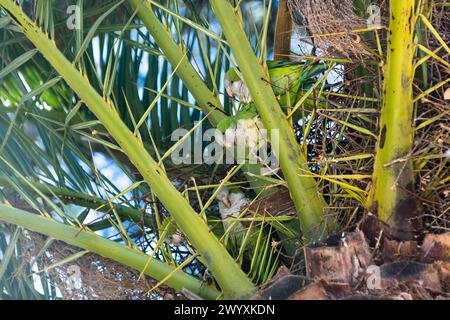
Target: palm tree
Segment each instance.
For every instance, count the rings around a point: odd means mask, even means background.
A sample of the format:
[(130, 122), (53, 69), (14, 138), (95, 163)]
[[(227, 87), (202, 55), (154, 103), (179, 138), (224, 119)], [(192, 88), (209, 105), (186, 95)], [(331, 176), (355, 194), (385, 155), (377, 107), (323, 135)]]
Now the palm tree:
[[(243, 19), (252, 16), (245, 1), (236, 4), (225, 0), (197, 1), (76, 1), (73, 29), (68, 26), (66, 1), (24, 1), (20, 6), (11, 0), (0, 0), (1, 69), (0, 74), (0, 129), (3, 137), (0, 147), (0, 181), (1, 191), (0, 220), (6, 222), (0, 242), (3, 253), (0, 265), (0, 285), (5, 298), (58, 298), (51, 276), (38, 271), (44, 294), (37, 291), (30, 276), (36, 263), (47, 270), (74, 263), (88, 252), (110, 259), (157, 280), (152, 289), (166, 285), (183, 294), (210, 299), (224, 298), (243, 299), (253, 296), (258, 286), (268, 282), (281, 264), (292, 261), (297, 249), (312, 242), (324, 241), (331, 232), (353, 229), (359, 213), (369, 211), (377, 215), (391, 236), (404, 239), (416, 230), (419, 212), (415, 195), (417, 171), (431, 167), (438, 172), (437, 178), (423, 188), (426, 199), (433, 199), (448, 182), (444, 161), (436, 169), (430, 149), (414, 156), (414, 133), (426, 127), (438, 125), (449, 113), (444, 110), (418, 125), (412, 121), (422, 99), (438, 95), (448, 81), (435, 82), (434, 76), (422, 92), (414, 96), (415, 71), (431, 58), (448, 67), (448, 63), (438, 52), (450, 50), (427, 17), (436, 4), (422, 2), (416, 8), (413, 1), (391, 2), (386, 59), (379, 35), (383, 27), (358, 31), (376, 38), (376, 45), (367, 44), (370, 53), (359, 66), (375, 74), (379, 65), (382, 90), (374, 83), (369, 91), (380, 96), (363, 96), (346, 83), (331, 84), (330, 73), (360, 63), (347, 58), (319, 56), (315, 50), (304, 56), (298, 54), (295, 58), (312, 65), (325, 60), (327, 68), (310, 79), (309, 86), (298, 89), (299, 99), (286, 105), (274, 92), (268, 68), (273, 7), (272, 0), (261, 5), (261, 20)], [(224, 94), (225, 71), (235, 68), (242, 75), (264, 127), (279, 134), (277, 156), (282, 174), (261, 176), (261, 165), (245, 162), (237, 166), (175, 165), (169, 157), (182, 142), (170, 142), (173, 130), (185, 128), (198, 146), (195, 134), (200, 125), (215, 127), (239, 108), (239, 103)], [(84, 250), (71, 255), (51, 266), (43, 266), (37, 257), (23, 262), (23, 243), (34, 239), (30, 230)], [(236, 187), (245, 190), (251, 204), (229, 223), (223, 223), (217, 207), (217, 196), (224, 187)], [(258, 206), (278, 192), (286, 187), (291, 200), (290, 215), (278, 215)], [(420, 22), (430, 31), (422, 39), (435, 38), (434, 47), (414, 43), (414, 28)], [(212, 274), (213, 281), (206, 281), (201, 275)], [(382, 106), (380, 113), (367, 105)], [(379, 126), (379, 135), (371, 132)], [(238, 239), (229, 235), (241, 233)]]

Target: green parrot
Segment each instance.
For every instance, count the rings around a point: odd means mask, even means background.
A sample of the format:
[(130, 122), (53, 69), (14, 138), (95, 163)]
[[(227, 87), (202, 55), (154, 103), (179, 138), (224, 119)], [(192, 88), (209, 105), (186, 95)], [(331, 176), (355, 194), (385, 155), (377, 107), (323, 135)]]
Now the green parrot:
[[(301, 97), (299, 93), (301, 89), (309, 89), (317, 81), (316, 76), (326, 71), (328, 67), (328, 64), (315, 61), (308, 61), (301, 63), (297, 63), (279, 60), (280, 61), (267, 61), (267, 65), (269, 72), (270, 80), (274, 93), (278, 98), (282, 106), (293, 106)], [(253, 102), (249, 89), (241, 78), (236, 69), (233, 68), (228, 70), (225, 76), (225, 87), (228, 95), (235, 97), (243, 104), (248, 104)]]
[[(326, 71), (328, 67), (326, 63), (319, 63), (315, 61), (307, 61), (303, 63), (296, 63), (285, 61), (268, 61), (267, 64), (269, 70), (270, 80), (274, 93), (280, 101), (280, 105), (285, 107), (292, 106), (301, 98), (301, 90), (307, 90), (311, 88), (317, 80), (316, 76)], [(225, 87), (228, 95), (236, 98), (242, 104), (241, 108), (234, 116), (230, 116), (222, 120), (217, 127), (220, 131), (224, 132), (229, 128), (235, 126), (240, 121), (250, 122), (252, 121), (261, 128), (263, 128), (259, 120), (257, 109), (253, 101), (248, 88), (234, 67), (226, 72), (225, 79)]]

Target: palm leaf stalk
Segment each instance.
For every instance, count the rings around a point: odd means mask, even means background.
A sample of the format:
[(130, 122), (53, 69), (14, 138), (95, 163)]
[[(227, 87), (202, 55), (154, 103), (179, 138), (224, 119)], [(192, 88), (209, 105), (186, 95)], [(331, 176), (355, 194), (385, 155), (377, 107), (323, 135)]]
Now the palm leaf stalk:
[(152, 259), (149, 264), (149, 256), (139, 251), (122, 245), (111, 240), (105, 239), (90, 231), (84, 230), (71, 226), (56, 222), (50, 219), (5, 205), (0, 205), (0, 220), (23, 227), (29, 230), (40, 233), (75, 246), (114, 260), (125, 265), (140, 271), (149, 276), (158, 280), (166, 279), (165, 284), (180, 292), (184, 289), (186, 289), (206, 299), (217, 299), (221, 293), (211, 286), (205, 285), (202, 281), (160, 261), (156, 259)]
[[(63, 188), (46, 185), (42, 183), (30, 182), (35, 189), (48, 196), (56, 196), (64, 202), (106, 213), (111, 213), (111, 206), (108, 200), (102, 199), (96, 196), (70, 190), (66, 188)], [(112, 205), (120, 218), (124, 221), (132, 221), (136, 223), (142, 223), (146, 226), (151, 226), (151, 219), (143, 215), (142, 211), (136, 208), (129, 206), (115, 204), (113, 203)], [(1, 176), (0, 177), (0, 186), (12, 187), (8, 180)], [(89, 225), (90, 230), (95, 230), (95, 225), (103, 225), (103, 221), (95, 222)]]
[(416, 20), (414, 16), (414, 0), (390, 1), (390, 20), (387, 61), (384, 67), (384, 91), (383, 104), (381, 112), (380, 126), (381, 130), (377, 144), (370, 203), (373, 212), (377, 214), (379, 219), (393, 228), (396, 237), (408, 237), (413, 228), (414, 218), (417, 214), (416, 199), (412, 196), (414, 187), (414, 179), (412, 162), (407, 159), (412, 149), (414, 140), (413, 119), (414, 110), (413, 101), (413, 82), (414, 78), (413, 63), (415, 48), (413, 36), (414, 25)]
[(243, 298), (248, 297), (254, 293), (255, 287), (219, 241), (210, 231), (204, 220), (200, 217), (172, 184), (161, 167), (157, 163), (148, 153), (137, 136), (132, 133), (122, 121), (113, 103), (98, 94), (90, 84), (86, 77), (70, 63), (51, 40), (32, 22), (15, 2), (10, 0), (0, 0), (0, 5), (15, 21), (24, 34), (64, 79), (85, 103), (121, 147), (123, 151), (129, 158), (175, 220), (177, 224), (200, 254), (202, 260), (213, 275), (227, 298)]
[(257, 59), (241, 25), (237, 12), (227, 0), (209, 0), (234, 55), (265, 126), (269, 131), (278, 130), (279, 136), (279, 152), (278, 159), (289, 189), (299, 217), (301, 230), (306, 241), (316, 241), (326, 237), (326, 232), (324, 215), (326, 204), (323, 198), (319, 193), (316, 180), (307, 175), (309, 171), (306, 158), (296, 140), (294, 133), (273, 92), (267, 74)]
[(170, 64), (174, 67), (179, 66), (176, 73), (183, 82), (205, 114), (207, 114), (210, 122), (214, 125), (221, 121), (226, 115), (223, 111), (222, 105), (218, 97), (218, 94), (211, 91), (200, 77), (190, 62), (188, 57), (174, 40), (168, 28), (166, 28), (156, 16), (147, 1), (137, 0), (128, 0), (128, 2), (135, 11), (164, 54)]

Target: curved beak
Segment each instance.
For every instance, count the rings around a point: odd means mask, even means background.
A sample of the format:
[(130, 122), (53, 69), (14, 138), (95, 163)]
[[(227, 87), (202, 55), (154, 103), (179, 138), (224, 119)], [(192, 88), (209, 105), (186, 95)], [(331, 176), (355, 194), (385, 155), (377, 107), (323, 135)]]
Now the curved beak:
[(222, 201), (222, 202), (225, 206), (225, 207), (229, 208), (231, 207), (231, 203), (229, 198), (228, 196), (224, 196), (221, 201)]

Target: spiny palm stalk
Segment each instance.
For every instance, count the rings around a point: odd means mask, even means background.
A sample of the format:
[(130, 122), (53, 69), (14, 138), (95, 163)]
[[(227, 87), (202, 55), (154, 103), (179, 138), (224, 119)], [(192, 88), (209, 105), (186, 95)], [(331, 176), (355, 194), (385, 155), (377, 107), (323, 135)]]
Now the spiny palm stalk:
[(418, 209), (414, 192), (413, 162), (408, 158), (411, 152), (414, 140), (413, 117), (414, 113), (413, 94), (413, 85), (414, 77), (413, 62), (415, 49), (413, 29), (416, 21), (414, 4), (414, 0), (406, 0), (404, 1), (390, 1), (390, 22), (386, 64), (384, 70), (383, 106), (381, 111), (380, 126), (380, 134), (378, 139), (373, 177), (373, 184), (371, 192), (371, 210), (377, 214), (379, 219), (390, 226), (393, 236), (401, 238), (411, 238), (412, 232), (417, 226)]
[[(49, 196), (56, 195), (62, 200), (67, 202), (73, 204), (107, 213), (112, 211), (108, 201), (95, 196), (88, 195), (81, 192), (77, 192), (64, 188), (50, 186), (40, 183), (30, 182), (32, 188)], [(129, 220), (139, 224), (142, 220), (144, 226), (150, 226), (151, 222), (149, 217), (143, 217), (141, 212), (138, 209), (122, 205), (115, 205), (114, 208), (121, 220), (125, 221)], [(0, 186), (5, 187), (12, 187), (13, 184), (10, 179), (0, 176)], [(104, 225), (104, 222), (94, 222), (88, 226), (91, 230), (96, 231), (99, 226)]]
[[(53, 89), (58, 86), (48, 87), (38, 100), (47, 102), (54, 108), (50, 111), (40, 110), (32, 106), (32, 102), (27, 103), (27, 109), (19, 111), (20, 119), (12, 127), (14, 135), (11, 139), (5, 138), (3, 142), (7, 141), (8, 159), (12, 161), (14, 167), (23, 172), (23, 164), (27, 164), (26, 176), (28, 181), (19, 181), (17, 177), (13, 175), (8, 179), (0, 179), (0, 185), (6, 187), (6, 190), (16, 190), (19, 195), (28, 201), (34, 197), (33, 193), (39, 193), (54, 199), (64, 212), (69, 211), (69, 206), (65, 207), (63, 203), (78, 205), (86, 209), (78, 215), (77, 220), (82, 223), (89, 211), (87, 208), (106, 213), (102, 217), (85, 225), (92, 230), (104, 230), (112, 225), (117, 227), (127, 223), (129, 219), (134, 222), (131, 226), (152, 226), (150, 217), (143, 210), (138, 200), (142, 198), (142, 193), (147, 193), (146, 188), (139, 187), (141, 194), (132, 192), (137, 199), (130, 202), (122, 195), (119, 200), (115, 197), (120, 191), (99, 172), (102, 181), (104, 178), (107, 185), (106, 197), (113, 197), (126, 205), (118, 205), (97, 196), (91, 196), (92, 193), (96, 194), (89, 181), (82, 181), (91, 179), (82, 168), (77, 168), (77, 159), (71, 159), (70, 152), (73, 151), (83, 158), (83, 153), (90, 151), (83, 148), (83, 142), (79, 138), (87, 138), (93, 142), (91, 146), (94, 152), (100, 152), (109, 156), (113, 159), (117, 157), (120, 162), (116, 162), (122, 169), (124, 165), (132, 169), (134, 168), (125, 155), (118, 151), (117, 147), (102, 139), (93, 136), (83, 131), (90, 129), (94, 131), (98, 130), (103, 136), (103, 127), (93, 121), (84, 123), (86, 114), (83, 109), (81, 101), (77, 103), (69, 113), (64, 123), (60, 122), (65, 116), (63, 108), (70, 108), (71, 103), (67, 104), (66, 98), (61, 100), (58, 94), (71, 91), (65, 89), (65, 84), (60, 81), (56, 95)], [(114, 96), (117, 100), (116, 105), (122, 118), (126, 123), (131, 113), (131, 118), (135, 117), (140, 118), (141, 103), (145, 106), (151, 103), (145, 95), (142, 102), (135, 98), (136, 86), (128, 84), (136, 83), (138, 78), (136, 74), (127, 72), (129, 70), (137, 72), (138, 68), (129, 68), (129, 63), (139, 64), (141, 55), (135, 50), (130, 50), (130, 46), (127, 46), (125, 52), (120, 55), (118, 64), (119, 70), (117, 76), (112, 80), (114, 88)], [(115, 64), (112, 52), (105, 44), (109, 46), (114, 46), (112, 34), (104, 34), (108, 27), (101, 27), (96, 23), (92, 28), (90, 34), (94, 28), (99, 32), (98, 37), (101, 47), (94, 49), (99, 51), (102, 58), (107, 52), (106, 62), (101, 58), (99, 64), (100, 70), (99, 75), (107, 75), (111, 64)], [(26, 82), (33, 88), (39, 85), (39, 79), (45, 82), (47, 69), (50, 74), (52, 70), (40, 57), (29, 62), (20, 72), (25, 75)], [(21, 140), (26, 138), (31, 146), (36, 146), (20, 129), (21, 122), (26, 120), (39, 128), (41, 134), (37, 141), (42, 137), (47, 154), (40, 152), (34, 153), (36, 148), (30, 148), (21, 144)], [(84, 73), (96, 87), (100, 91), (105, 86), (99, 81), (97, 73), (89, 67), (82, 67)], [(24, 95), (28, 96), (26, 87), (14, 92), (15, 101), (7, 93), (12, 94), (9, 90), (0, 92), (6, 94), (5, 99), (14, 105), (19, 102)], [(14, 74), (3, 84), (6, 86), (20, 84), (21, 80)], [(152, 123), (151, 131), (155, 141), (159, 132), (153, 124), (158, 115), (152, 113), (151, 119)], [(145, 78), (150, 80), (155, 78), (159, 75), (151, 71), (159, 68), (150, 62), (150, 71)], [(94, 60), (93, 47), (89, 45), (87, 54), (80, 59)], [(139, 48), (144, 46), (128, 38), (129, 33), (122, 34), (125, 42), (135, 45)], [(161, 53), (146, 46), (145, 50), (150, 52), (150, 61)], [(57, 177), (50, 173), (43, 162), (51, 158), (49, 164), (57, 173)], [(89, 14), (86, 9), (87, 17), (92, 16), (92, 12), (97, 13), (110, 10), (101, 10), (97, 7), (89, 8)], [(8, 47), (9, 57), (15, 57), (21, 54), (21, 50), (14, 52), (9, 49), (18, 49)], [(136, 61), (126, 59), (130, 51), (136, 51)], [(178, 125), (178, 121), (171, 119), (173, 129), (188, 123), (184, 121)], [(35, 165), (45, 171), (45, 178), (37, 173), (33, 167)], [(188, 99), (183, 88), (183, 103), (189, 107), (193, 106), (187, 103)], [(9, 176), (8, 167), (0, 167), (2, 174)], [(80, 160), (91, 169), (95, 171), (95, 166), (84, 160)], [(128, 236), (119, 229), (120, 235), (129, 242)], [(58, 43), (62, 42), (60, 32), (56, 33)], [(55, 150), (53, 145), (64, 145), (60, 150)], [(14, 108), (5, 108), (0, 110), (8, 113)], [(6, 65), (8, 62), (8, 55), (2, 56)], [(250, 182), (255, 189), (254, 178), (249, 177)], [(61, 155), (65, 163), (60, 163), (57, 159)], [(134, 110), (126, 110), (125, 106), (132, 106)], [(27, 77), (31, 68), (33, 77)], [(69, 169), (60, 168), (68, 163)], [(38, 203), (32, 202), (31, 210)], [(164, 60), (165, 70), (167, 70), (167, 61)], [(106, 15), (102, 15), (97, 21), (102, 20)], [(112, 31), (121, 27), (110, 27)], [(80, 45), (74, 47), (75, 54)], [(254, 173), (259, 174), (258, 165)], [(175, 91), (170, 98), (176, 98)], [(41, 180), (51, 181), (49, 185)], [(53, 183), (62, 186), (54, 188)], [(182, 111), (188, 110), (183, 104)], [(259, 250), (260, 255), (263, 255), (264, 250)], [(21, 42), (27, 45), (22, 36)], [(119, 23), (119, 21), (108, 21), (112, 23)], [(19, 153), (22, 159), (16, 159)], [(42, 208), (41, 212), (45, 212), (47, 208)], [(261, 270), (257, 264), (254, 268)], [(168, 33), (165, 38), (171, 39)], [(68, 221), (72, 221), (72, 217), (68, 217)], [(160, 82), (166, 82), (162, 77)], [(127, 168), (124, 168), (124, 173), (127, 173)], [(41, 116), (36, 122), (37, 115)], [(5, 31), (6, 39), (8, 39), (8, 35)], [(18, 146), (15, 139), (19, 139)], [(135, 179), (128, 174), (131, 180)], [(159, 138), (155, 143), (160, 143)], [(1, 71), (8, 71), (7, 68)], [(9, 191), (8, 195), (13, 196)], [(265, 274), (270, 275), (271, 271)], [(68, 37), (65, 33), (63, 37)], [(35, 54), (35, 50), (30, 53)], [(35, 64), (38, 68), (33, 68)], [(145, 89), (145, 93), (150, 92)], [(163, 113), (168, 110), (163, 109)], [(7, 128), (10, 123), (6, 123)], [(83, 177), (78, 177), (79, 173)], [(69, 182), (64, 182), (65, 178)], [(161, 230), (160, 226), (156, 230)], [(293, 236), (294, 232), (289, 232)], [(29, 54), (25, 52), (24, 56)], [(266, 183), (268, 181), (260, 180)], [(130, 127), (130, 123), (126, 124)]]
[(11, 0), (1, 0), (0, 5), (15, 21), (27, 37), (79, 96), (95, 115), (121, 147), (167, 209), (172, 215), (179, 226), (201, 255), (201, 259), (214, 275), (227, 298), (242, 298), (250, 296), (255, 289), (252, 283), (230, 256), (224, 247), (210, 231), (204, 220), (200, 217), (172, 184), (164, 171), (143, 147), (142, 143), (125, 125), (120, 118), (113, 103), (108, 99), (101, 96), (94, 90), (83, 74), (70, 63), (58, 49), (53, 41), (48, 38), (24, 13), (20, 7)]

